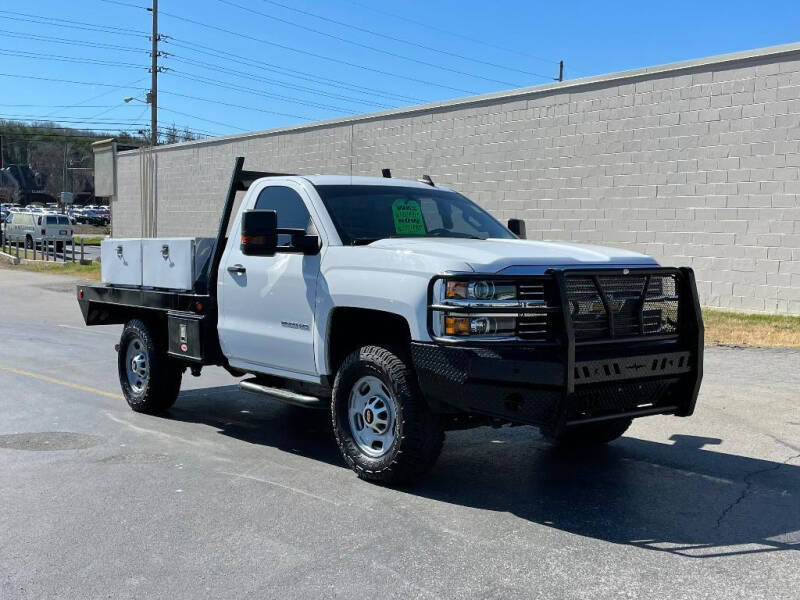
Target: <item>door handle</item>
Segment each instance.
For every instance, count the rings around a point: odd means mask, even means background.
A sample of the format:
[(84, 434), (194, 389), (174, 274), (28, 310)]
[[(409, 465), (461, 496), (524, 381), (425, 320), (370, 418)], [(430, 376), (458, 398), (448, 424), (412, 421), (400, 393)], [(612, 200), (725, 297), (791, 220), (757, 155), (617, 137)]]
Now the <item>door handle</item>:
[(246, 269), (243, 265), (239, 264), (233, 264), (235, 265), (228, 266), (227, 269), (228, 272), (236, 274), (242, 274), (246, 273)]

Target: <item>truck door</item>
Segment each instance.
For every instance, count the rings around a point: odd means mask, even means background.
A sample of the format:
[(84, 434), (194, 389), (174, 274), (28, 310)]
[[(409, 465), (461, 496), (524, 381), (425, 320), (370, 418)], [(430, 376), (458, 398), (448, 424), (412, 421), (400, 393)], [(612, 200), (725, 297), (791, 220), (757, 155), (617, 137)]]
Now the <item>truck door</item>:
[[(244, 256), (237, 241), (241, 235), (241, 210), (229, 235), (230, 241), (221, 260), (218, 279), (219, 316), (218, 329), (222, 349), (232, 365), (262, 367), (264, 372), (286, 371), (316, 375), (313, 344), (314, 332), (314, 312), (317, 281), (320, 269), (320, 254), (308, 255), (278, 251), (274, 257)], [(249, 196), (245, 209), (275, 210), (280, 228), (315, 228), (307, 204), (307, 193), (294, 181), (265, 186), (255, 198)], [(279, 245), (289, 245), (290, 236), (280, 235)]]

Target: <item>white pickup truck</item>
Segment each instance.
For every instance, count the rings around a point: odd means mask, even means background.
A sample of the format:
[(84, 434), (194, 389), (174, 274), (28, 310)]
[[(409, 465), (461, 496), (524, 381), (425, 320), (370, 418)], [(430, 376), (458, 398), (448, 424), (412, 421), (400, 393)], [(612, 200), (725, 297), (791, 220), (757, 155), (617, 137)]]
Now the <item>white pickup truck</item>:
[[(361, 478), (395, 485), (422, 476), (438, 458), (446, 430), (517, 423), (536, 426), (557, 443), (579, 445), (605, 443), (622, 435), (633, 418), (655, 414), (692, 415), (702, 376), (703, 326), (692, 269), (660, 267), (652, 258), (625, 250), (524, 240), (524, 222), (511, 219), (508, 228), (462, 195), (429, 180), (407, 181), (389, 177), (302, 176), (246, 171), (238, 157), (216, 239), (108, 240), (102, 249), (104, 284), (76, 288), (86, 325), (124, 323), (118, 350), (119, 379), (128, 404), (136, 411), (155, 413), (167, 410), (178, 398), (182, 375), (188, 368), (196, 376), (205, 365), (220, 365), (239, 378), (242, 389), (301, 406), (330, 409), (335, 436), (345, 461)], [(246, 191), (237, 215), (231, 215), (237, 191)]]

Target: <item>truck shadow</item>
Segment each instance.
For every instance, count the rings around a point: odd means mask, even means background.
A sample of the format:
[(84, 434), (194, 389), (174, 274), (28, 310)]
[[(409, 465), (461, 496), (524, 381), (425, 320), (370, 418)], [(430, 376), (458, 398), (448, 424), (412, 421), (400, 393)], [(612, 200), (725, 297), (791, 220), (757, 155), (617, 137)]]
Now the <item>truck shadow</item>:
[[(484, 429), (450, 432), (441, 456), (433, 472), (418, 485), (397, 491), (456, 505), (513, 514), (529, 522), (596, 539), (694, 558), (705, 558), (800, 549), (800, 466), (718, 452), (721, 439), (673, 434), (669, 444), (625, 437), (607, 446), (582, 452), (561, 450), (547, 443), (534, 428), (522, 427), (500, 430)], [(250, 443), (270, 446), (344, 468), (334, 441), (327, 412), (298, 409), (252, 397), (232, 386), (183, 392), (169, 416), (174, 419), (202, 423), (219, 428), (220, 433)], [(664, 418), (664, 428), (675, 422)]]
[(249, 443), (272, 447), (333, 465), (346, 466), (338, 451), (331, 427), (330, 414), (327, 410), (314, 410), (291, 406), (243, 392), (236, 386), (222, 386), (218, 387), (182, 391), (176, 403), (164, 417), (175, 420), (204, 424), (217, 428), (220, 434)]
[(605, 447), (582, 451), (565, 451), (552, 446), (533, 433), (527, 441), (515, 430), (507, 440), (501, 431), (477, 430), (452, 434), (433, 477), (425, 480), (414, 492), (434, 499), (490, 510), (510, 512), (523, 519), (579, 535), (694, 558), (703, 558), (800, 549), (800, 468), (789, 464), (723, 453), (713, 449), (722, 439), (673, 434), (670, 445), (626, 436)]

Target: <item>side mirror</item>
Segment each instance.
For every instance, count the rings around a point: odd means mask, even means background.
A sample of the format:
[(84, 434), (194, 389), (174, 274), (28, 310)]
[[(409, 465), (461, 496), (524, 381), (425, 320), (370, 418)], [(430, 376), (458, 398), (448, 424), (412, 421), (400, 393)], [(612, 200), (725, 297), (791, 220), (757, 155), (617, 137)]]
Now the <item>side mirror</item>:
[(273, 210), (248, 210), (243, 213), (241, 231), (241, 249), (243, 254), (249, 256), (274, 256), (277, 250), (278, 242), (277, 212)]
[(517, 236), (522, 239), (526, 239), (526, 225), (524, 220), (520, 219), (513, 218), (508, 220), (508, 229)]

